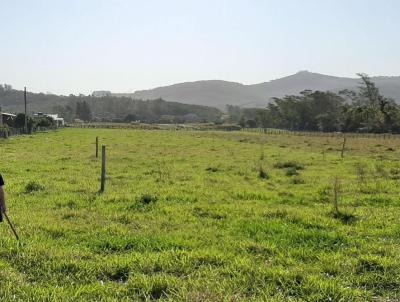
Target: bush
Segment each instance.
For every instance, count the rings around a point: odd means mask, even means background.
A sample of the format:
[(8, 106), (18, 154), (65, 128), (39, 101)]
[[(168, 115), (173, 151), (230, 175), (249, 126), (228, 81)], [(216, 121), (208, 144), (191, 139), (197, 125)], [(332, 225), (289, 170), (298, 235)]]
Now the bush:
[(129, 114), (127, 115), (126, 115), (123, 121), (126, 122), (133, 122), (139, 120), (138, 116), (137, 116), (134, 114)]
[[(21, 113), (19, 113), (14, 120), (14, 124), (13, 127), (18, 128), (24, 128), (25, 126), (25, 114)], [(27, 123), (28, 131), (30, 132), (34, 124), (34, 122), (32, 118), (28, 116), (27, 117)]]
[(146, 205), (154, 203), (158, 201), (158, 197), (155, 195), (147, 194), (143, 194), (138, 197), (137, 198), (137, 202), (141, 204)]
[(286, 176), (295, 176), (299, 175), (299, 174), (296, 168), (295, 167), (291, 167), (289, 168), (288, 168), (286, 172)]
[(303, 179), (297, 176), (296, 175), (293, 179), (292, 177), (292, 184), (304, 184), (305, 182)]
[(46, 116), (41, 118), (37, 120), (36, 121), (36, 126), (43, 127), (50, 127), (55, 125), (55, 121), (50, 117)]
[(261, 167), (259, 169), (259, 178), (264, 179), (269, 179), (269, 176), (267, 172)]
[(305, 167), (301, 164), (294, 161), (287, 161), (285, 162), (279, 162), (274, 165), (275, 168), (281, 169), (288, 168), (292, 168), (296, 170), (303, 170), (304, 168)]
[(28, 193), (39, 191), (45, 190), (43, 189), (46, 188), (42, 185), (34, 181), (30, 181), (25, 187), (25, 192)]
[(332, 217), (336, 219), (341, 221), (342, 223), (346, 224), (350, 224), (356, 221), (357, 221), (357, 217), (355, 215), (348, 213), (347, 213), (340, 211), (332, 211), (331, 214)]
[(257, 122), (254, 120), (250, 120), (252, 119), (246, 121), (246, 126), (249, 128), (256, 128), (257, 126)]

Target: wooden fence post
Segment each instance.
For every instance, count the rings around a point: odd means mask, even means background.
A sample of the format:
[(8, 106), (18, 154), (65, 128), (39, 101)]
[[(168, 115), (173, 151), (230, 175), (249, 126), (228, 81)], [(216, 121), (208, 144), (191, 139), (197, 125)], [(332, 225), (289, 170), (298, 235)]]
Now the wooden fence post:
[(100, 192), (104, 192), (105, 188), (106, 170), (106, 146), (103, 145), (102, 148), (102, 158), (101, 175), (101, 185)]
[(95, 153), (97, 159), (98, 157), (98, 145), (99, 139), (98, 141), (98, 136), (96, 136), (96, 140), (95, 145), (96, 143), (95, 149), (96, 147)]
[(28, 134), (27, 117), (27, 96), (26, 87), (24, 87), (24, 124), (25, 134)]
[(344, 135), (342, 148), (341, 153), (341, 157), (343, 160), (344, 156), (344, 152), (346, 144), (346, 136)]

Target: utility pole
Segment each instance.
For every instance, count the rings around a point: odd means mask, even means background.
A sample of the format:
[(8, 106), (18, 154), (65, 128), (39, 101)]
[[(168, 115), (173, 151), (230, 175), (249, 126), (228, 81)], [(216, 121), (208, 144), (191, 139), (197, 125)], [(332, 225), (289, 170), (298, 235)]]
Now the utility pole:
[(28, 133), (27, 120), (27, 104), (26, 91), (26, 87), (24, 87), (24, 105), (25, 121), (24, 125), (25, 129), (25, 133)]

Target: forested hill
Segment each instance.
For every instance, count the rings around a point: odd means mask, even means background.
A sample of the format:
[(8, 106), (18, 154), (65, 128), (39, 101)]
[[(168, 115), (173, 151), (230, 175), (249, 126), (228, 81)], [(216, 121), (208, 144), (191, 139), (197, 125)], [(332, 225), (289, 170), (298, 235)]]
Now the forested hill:
[[(139, 120), (149, 122), (186, 122), (215, 121), (221, 116), (221, 112), (217, 109), (212, 107), (197, 105), (184, 104), (176, 102), (168, 102), (161, 99), (151, 100), (144, 101), (125, 97), (106, 96), (102, 97), (96, 97), (80, 95), (61, 96), (52, 94), (34, 93), (27, 92), (28, 108), (28, 113), (37, 112), (58, 113), (65, 118), (70, 121), (76, 118), (109, 121), (128, 121)], [(0, 105), (3, 110), (15, 113), (24, 111), (24, 98), (23, 91), (13, 89), (8, 85), (0, 85)], [(85, 112), (82, 116), (82, 107)]]

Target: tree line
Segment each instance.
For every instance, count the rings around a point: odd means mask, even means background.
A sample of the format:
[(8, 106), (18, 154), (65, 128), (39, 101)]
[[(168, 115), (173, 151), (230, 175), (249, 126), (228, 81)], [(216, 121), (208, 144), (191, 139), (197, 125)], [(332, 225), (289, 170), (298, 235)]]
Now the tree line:
[(236, 106), (228, 106), (227, 110), (231, 120), (239, 123), (244, 127), (256, 127), (285, 129), (295, 131), (317, 131), (330, 132), (339, 131), (343, 132), (400, 133), (400, 106), (393, 100), (382, 95), (373, 81), (366, 74), (359, 74), (361, 81), (358, 91), (343, 90), (338, 93), (306, 90), (297, 95), (289, 95), (282, 98), (274, 98), (264, 109), (248, 108), (240, 108)]
[(102, 97), (82, 96), (70, 96), (67, 104), (63, 106), (61, 105), (53, 107), (53, 111), (64, 117), (68, 121), (72, 121), (77, 118), (84, 121), (117, 122), (131, 122), (138, 121), (148, 123), (174, 123), (197, 122), (211, 122), (219, 119), (222, 113), (216, 108), (198, 105), (193, 105), (174, 102), (168, 102), (162, 99), (150, 100), (145, 101), (122, 97), (106, 96)]
[[(53, 113), (57, 113), (68, 122), (72, 122), (76, 119), (87, 121), (124, 122), (138, 121), (150, 123), (174, 123), (197, 122), (212, 122), (219, 119), (223, 115), (221, 111), (215, 108), (206, 106), (186, 104), (175, 102), (168, 102), (162, 99), (150, 100), (139, 100), (126, 97), (120, 97), (108, 95), (101, 97), (87, 96), (82, 94), (78, 95), (61, 96), (52, 94), (36, 93), (27, 92), (28, 108), (28, 113), (36, 112)], [(0, 105), (4, 109), (14, 113), (22, 112), (24, 109), (24, 98), (23, 91), (13, 89), (11, 85), (0, 85)]]

